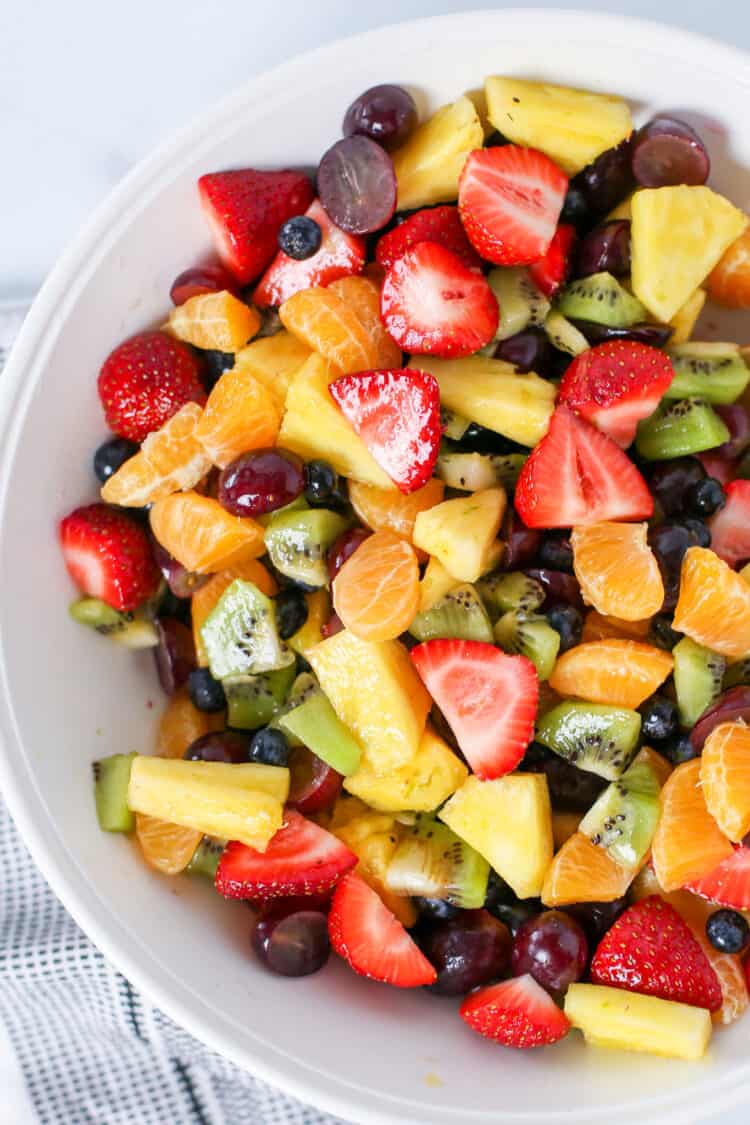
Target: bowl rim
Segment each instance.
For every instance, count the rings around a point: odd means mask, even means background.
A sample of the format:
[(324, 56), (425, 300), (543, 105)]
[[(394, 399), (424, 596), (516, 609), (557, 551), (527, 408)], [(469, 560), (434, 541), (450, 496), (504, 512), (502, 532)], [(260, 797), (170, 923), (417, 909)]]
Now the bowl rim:
[[(64, 250), (38, 292), (9, 357), (0, 384), (0, 532), (15, 450), (33, 397), (37, 372), (44, 368), (49, 353), (86, 278), (104, 256), (135, 206), (144, 206), (174, 174), (180, 159), (194, 158), (200, 143), (213, 144), (222, 128), (230, 129), (245, 105), (285, 84), (301, 70), (331, 66), (342, 51), (365, 51), (396, 36), (423, 37), (427, 31), (442, 37), (474, 20), (496, 23), (506, 31), (510, 25), (544, 24), (546, 35), (574, 36), (580, 41), (620, 41), (634, 49), (647, 46), (663, 55), (696, 60), (750, 88), (750, 53), (729, 44), (663, 23), (577, 8), (475, 9), (388, 24), (307, 51), (253, 77), (173, 133), (140, 162), (109, 193)], [(73, 918), (111, 963), (173, 1020), (200, 1041), (247, 1072), (306, 1103), (346, 1119), (378, 1125), (437, 1125), (457, 1121), (453, 1111), (430, 1108), (431, 1122), (420, 1102), (391, 1097), (385, 1089), (375, 1097), (340, 1075), (334, 1081), (311, 1066), (303, 1073), (284, 1069), (284, 1054), (247, 1028), (255, 1042), (251, 1053), (202, 1023), (186, 981), (175, 979), (176, 989), (149, 962), (150, 951), (135, 939), (130, 945), (121, 924), (87, 878), (84, 867), (62, 846), (25, 756), (10, 698), (5, 653), (0, 629), (0, 788), (24, 841), (48, 883)], [(745, 1095), (750, 1063), (724, 1075), (719, 1082), (709, 1080), (680, 1097), (679, 1093), (631, 1101), (617, 1106), (617, 1117), (639, 1112), (642, 1122), (696, 1122), (696, 1094), (710, 1094), (712, 1114), (739, 1104)], [(580, 1125), (595, 1118), (580, 1108), (557, 1113), (557, 1121)], [(533, 1112), (501, 1116), (502, 1120), (537, 1125), (548, 1119)], [(462, 1124), (490, 1122), (487, 1110), (462, 1110)]]

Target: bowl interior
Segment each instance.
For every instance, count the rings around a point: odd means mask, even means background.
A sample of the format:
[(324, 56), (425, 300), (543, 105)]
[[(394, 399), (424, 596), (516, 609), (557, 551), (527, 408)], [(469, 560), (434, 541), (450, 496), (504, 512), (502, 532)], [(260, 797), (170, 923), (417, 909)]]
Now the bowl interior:
[[(750, 66), (733, 52), (667, 29), (584, 14), (533, 11), (467, 14), (379, 31), (302, 58), (255, 82), (168, 146), (122, 186), (59, 267), (36, 305), (5, 381), (0, 474), (2, 599), (0, 609), (4, 695), (0, 771), (12, 809), (54, 888), (105, 952), (165, 1009), (212, 1046), (287, 1089), (352, 1119), (391, 1122), (593, 1120), (631, 1116), (666, 1120), (671, 1113), (724, 1090), (729, 1100), (747, 1064), (746, 1036), (739, 1027), (717, 1035), (705, 1064), (689, 1065), (585, 1049), (575, 1036), (552, 1052), (508, 1053), (468, 1033), (456, 1015), (456, 1003), (421, 994), (402, 994), (357, 978), (338, 962), (308, 980), (293, 982), (268, 976), (249, 955), (247, 911), (187, 879), (166, 880), (147, 870), (127, 841), (98, 832), (91, 797), (90, 762), (98, 755), (151, 748), (156, 714), (165, 705), (148, 656), (120, 652), (67, 620), (66, 607), (73, 595), (55, 544), (56, 521), (70, 508), (96, 495), (89, 456), (104, 434), (95, 376), (105, 355), (122, 338), (163, 318), (173, 275), (212, 250), (194, 189), (199, 174), (221, 167), (311, 165), (338, 135), (343, 111), (357, 92), (381, 80), (409, 84), (424, 111), (481, 85), (483, 75), (503, 72), (620, 93), (631, 99), (638, 121), (659, 108), (697, 122), (712, 152), (714, 185), (750, 210), (750, 124), (746, 112)], [(705, 335), (740, 338), (741, 325), (708, 312)]]

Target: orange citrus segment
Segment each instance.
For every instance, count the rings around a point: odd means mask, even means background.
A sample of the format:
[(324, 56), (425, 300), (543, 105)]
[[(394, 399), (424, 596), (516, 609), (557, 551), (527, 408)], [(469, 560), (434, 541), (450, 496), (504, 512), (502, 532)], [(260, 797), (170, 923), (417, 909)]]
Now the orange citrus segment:
[(200, 573), (211, 573), (264, 554), (264, 528), (252, 519), (232, 516), (214, 499), (190, 491), (172, 495), (153, 504), (150, 515), (151, 529), (158, 542), (189, 571)]
[(689, 636), (696, 642), (725, 656), (737, 659), (750, 653), (750, 585), (709, 549), (694, 547), (687, 551), (682, 563), (679, 597), (674, 615), (674, 629)]
[(676, 768), (661, 790), (661, 815), (652, 843), (652, 861), (658, 882), (665, 891), (677, 890), (688, 882), (706, 875), (733, 852), (732, 843), (720, 830), (707, 808), (700, 782), (701, 761), (695, 759)]
[(160, 428), (146, 437), (139, 452), (125, 462), (109, 479), (101, 489), (102, 499), (111, 504), (139, 507), (165, 497), (176, 491), (193, 488), (210, 470), (212, 463), (194, 434), (203, 412), (198, 403), (187, 403)]
[(223, 374), (210, 392), (196, 435), (215, 464), (222, 468), (242, 454), (251, 450), (273, 446), (278, 434), (281, 418), (281, 409), (275, 396), (245, 367), (233, 367)]
[(701, 757), (700, 777), (707, 808), (725, 835), (735, 842), (740, 842), (750, 830), (750, 728), (739, 722), (721, 724), (714, 729), (706, 740)]
[(183, 827), (137, 812), (135, 833), (141, 848), (145, 861), (152, 867), (167, 875), (176, 875), (187, 867), (203, 835), (200, 831)]
[(614, 617), (601, 615), (595, 610), (590, 610), (585, 617), (582, 635), (582, 641), (586, 643), (611, 638), (622, 638), (643, 639), (648, 635), (652, 621), (650, 617), (640, 621), (627, 621)]
[(403, 360), (401, 350), (386, 330), (380, 315), (380, 288), (372, 279), (362, 276), (350, 276), (335, 281), (328, 286), (328, 291), (334, 293), (347, 303), (357, 316), (369, 336), (377, 357), (374, 366), (382, 369), (401, 368)]
[(183, 688), (173, 695), (162, 714), (157, 727), (155, 751), (158, 757), (181, 758), (192, 742), (213, 730), (222, 729), (224, 725), (224, 714), (202, 712), (195, 707), (189, 697), (187, 689)]
[(428, 510), (443, 501), (445, 486), (441, 480), (433, 477), (421, 488), (409, 494), (405, 494), (354, 481), (349, 482), (349, 499), (359, 519), (374, 531), (389, 530), (411, 542), (416, 518), (420, 512)]
[(406, 630), (418, 611), (420, 597), (418, 564), (414, 549), (402, 538), (390, 530), (377, 531), (364, 541), (345, 563), (338, 573), (333, 583), (333, 606), (344, 626), (360, 639), (375, 642), (395, 639)]
[(627, 621), (640, 621), (658, 612), (664, 602), (664, 589), (658, 563), (647, 542), (647, 524), (628, 524), (609, 522), (602, 522), (588, 526), (573, 528), (571, 539), (574, 555), (574, 569), (585, 601), (590, 604), (601, 614), (622, 618)]
[(738, 239), (729, 246), (708, 278), (707, 288), (711, 299), (723, 305), (736, 308), (750, 309), (750, 227)]
[(302, 342), (317, 352), (343, 373), (367, 370), (377, 367), (378, 352), (369, 334), (352, 307), (333, 291), (319, 287), (312, 287), (295, 294), (280, 306), (279, 315), (285, 327)]
[(549, 679), (550, 686), (562, 696), (573, 696), (593, 702), (636, 709), (665, 681), (672, 671), (673, 661), (671, 654), (650, 645), (632, 640), (612, 638), (607, 640), (585, 643), (567, 651), (560, 656)]
[(199, 348), (218, 350), (224, 352), (238, 352), (257, 333), (261, 325), (261, 317), (257, 310), (247, 305), (229, 292), (225, 290), (194, 296), (172, 310), (169, 317), (169, 326), (174, 335), (180, 339)]
[(554, 858), (546, 874), (541, 896), (543, 902), (547, 907), (582, 902), (607, 902), (622, 897), (635, 874), (613, 861), (605, 849), (594, 845), (588, 837), (576, 831), (565, 842)]
[(561, 849), (568, 839), (574, 835), (577, 831), (582, 817), (580, 813), (566, 812), (553, 812), (552, 817), (552, 821), (553, 841), (555, 850)]
[(253, 583), (264, 594), (270, 597), (276, 593), (278, 588), (272, 576), (257, 559), (248, 559), (241, 563), (213, 574), (209, 580), (193, 594), (191, 602), (192, 626), (198, 666), (208, 666), (208, 659), (201, 633), (201, 626), (218, 602), (225, 590), (237, 579)]

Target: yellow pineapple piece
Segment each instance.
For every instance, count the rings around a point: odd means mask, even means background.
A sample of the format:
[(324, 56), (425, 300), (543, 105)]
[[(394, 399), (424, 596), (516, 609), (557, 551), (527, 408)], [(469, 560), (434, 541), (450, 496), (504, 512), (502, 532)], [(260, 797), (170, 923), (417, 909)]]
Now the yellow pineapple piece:
[(513, 366), (503, 361), (479, 355), (456, 360), (438, 359), (430, 357), (414, 357), (412, 365), (432, 374), (438, 381), (442, 405), (516, 442), (532, 447), (545, 435), (554, 406), (556, 387), (532, 372), (524, 375), (517, 374)]
[(726, 199), (705, 186), (679, 186), (639, 190), (633, 197), (631, 238), (633, 291), (651, 313), (664, 322), (669, 322), (707, 277), (729, 245), (742, 233), (748, 224), (748, 218)]
[(331, 601), (329, 592), (325, 589), (320, 589), (306, 595), (306, 599), (308, 610), (307, 620), (300, 630), (288, 639), (287, 643), (293, 651), (304, 657), (310, 648), (319, 643), (323, 638), (321, 628), (329, 620), (331, 613)]
[(421, 740), (415, 757), (405, 765), (380, 776), (365, 763), (356, 773), (345, 779), (344, 788), (373, 808), (385, 812), (433, 812), (462, 785), (468, 775), (468, 769), (431, 727), (427, 726)]
[(172, 310), (169, 317), (169, 326), (176, 337), (197, 347), (235, 353), (239, 351), (260, 330), (261, 318), (257, 310), (247, 305), (232, 294), (225, 290), (194, 296)]
[(346, 629), (323, 641), (308, 651), (307, 658), (339, 718), (352, 732), (364, 751), (363, 760), (370, 769), (382, 774), (408, 763), (416, 754), (424, 731), (431, 701), (404, 647), (398, 641), (370, 642), (359, 639)]
[(475, 582), (494, 560), (494, 555), (488, 556), (499, 532), (506, 506), (506, 495), (502, 487), (497, 487), (445, 501), (418, 515), (414, 527), (414, 544), (439, 560), (448, 572), (461, 582)]
[(272, 395), (278, 404), (283, 409), (289, 387), (295, 375), (311, 354), (311, 350), (298, 339), (285, 330), (281, 330), (273, 335), (257, 339), (236, 353), (234, 367), (249, 371)]
[(514, 143), (538, 149), (545, 153), (570, 175), (576, 174), (603, 152), (617, 145), (632, 132), (632, 121), (627, 103), (619, 97), (560, 86), (506, 77), (495, 76), (486, 78), (485, 85), (489, 118), (496, 129)]
[(385, 878), (388, 867), (398, 846), (401, 834), (401, 826), (390, 816), (367, 811), (362, 815), (348, 818), (344, 824), (332, 822), (330, 830), (357, 855), (360, 861), (356, 869), (358, 874), (376, 891), (386, 905), (406, 927), (413, 926), (417, 919), (417, 912), (411, 898), (395, 894), (386, 887)]
[(702, 1059), (711, 1036), (712, 1024), (710, 1012), (705, 1009), (606, 986), (576, 983), (570, 986), (566, 995), (564, 1009), (573, 1026), (582, 1031), (587, 1042), (593, 1045), (692, 1060)]
[(420, 596), (419, 613), (426, 612), (460, 583), (453, 575), (449, 573), (440, 561), (434, 556), (430, 556), (420, 583)]
[(704, 307), (707, 297), (706, 289), (698, 288), (677, 311), (669, 322), (673, 329), (670, 344), (674, 345), (690, 341), (697, 321)]
[(349, 488), (349, 499), (359, 519), (374, 531), (390, 530), (410, 542), (412, 541), (414, 525), (417, 514), (434, 506), (443, 500), (445, 484), (434, 476), (422, 487), (409, 494), (403, 494), (392, 489), (383, 490), (355, 481), (351, 482)]
[(439, 818), (484, 857), (495, 871), (505, 879), (520, 899), (540, 896), (546, 870), (552, 861), (553, 851), (552, 815), (546, 777), (542, 774), (519, 773), (484, 782), (472, 774), (441, 810)]
[(404, 145), (392, 153), (392, 157), (398, 185), (397, 210), (409, 209), (457, 199), (459, 177), (469, 153), (483, 145), (484, 130), (474, 105), (468, 97), (462, 96), (454, 102), (444, 106), (414, 131)]

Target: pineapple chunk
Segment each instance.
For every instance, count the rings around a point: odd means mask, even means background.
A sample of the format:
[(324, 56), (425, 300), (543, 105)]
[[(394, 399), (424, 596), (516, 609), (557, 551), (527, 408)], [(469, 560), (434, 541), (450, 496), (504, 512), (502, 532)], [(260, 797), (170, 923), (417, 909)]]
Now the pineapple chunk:
[(632, 284), (634, 293), (654, 316), (668, 323), (706, 278), (727, 248), (748, 226), (748, 218), (727, 200), (707, 187), (682, 185), (637, 191), (632, 199)]
[(378, 894), (388, 908), (407, 927), (413, 926), (417, 919), (417, 911), (409, 897), (397, 895), (385, 886), (385, 875), (400, 841), (401, 828), (392, 816), (366, 812), (362, 815), (352, 817), (342, 824), (332, 824), (330, 830), (359, 857), (357, 872)]
[(289, 387), (295, 375), (311, 354), (310, 349), (284, 329), (273, 335), (255, 340), (236, 354), (234, 367), (248, 370), (273, 396), (283, 410)]
[(435, 556), (430, 556), (420, 583), (420, 596), (419, 613), (426, 612), (451, 590), (460, 584), (445, 568), (441, 562)]
[(556, 387), (533, 373), (518, 375), (513, 366), (505, 362), (480, 355), (475, 355), (457, 360), (435, 359), (431, 357), (414, 357), (413, 366), (432, 374), (438, 381), (442, 405), (473, 420), (481, 425), (523, 445), (534, 446), (545, 435), (554, 406)]
[(283, 821), (283, 804), (289, 791), (289, 770), (280, 767), (224, 764), (137, 756), (132, 763), (128, 793), (128, 805), (132, 811), (145, 814), (222, 839), (236, 840), (263, 852)]
[(462, 96), (455, 102), (444, 106), (414, 131), (404, 145), (391, 154), (398, 183), (397, 210), (404, 210), (457, 199), (459, 177), (469, 153), (483, 145), (484, 131), (475, 107), (468, 97)]
[(467, 768), (440, 737), (428, 726), (423, 735), (416, 754), (412, 761), (384, 776), (379, 776), (366, 766), (362, 767), (353, 775), (345, 779), (344, 788), (373, 808), (385, 812), (413, 811), (418, 812), (433, 812), (462, 785), (468, 775)]
[(328, 390), (329, 383), (337, 374), (320, 355), (312, 354), (296, 375), (287, 393), (286, 409), (278, 437), (278, 445), (298, 454), (306, 460), (321, 458), (327, 461), (342, 475), (385, 489), (396, 489), (394, 483), (377, 464), (358, 435), (335, 404)]
[(449, 573), (462, 582), (475, 582), (487, 568), (487, 556), (499, 532), (506, 506), (505, 490), (500, 487), (481, 491), (446, 501), (418, 515), (414, 525), (414, 544), (436, 557)]
[(364, 750), (363, 763), (373, 772), (385, 774), (406, 764), (416, 755), (425, 727), (431, 701), (405, 649), (398, 641), (370, 642), (357, 638), (347, 629), (323, 641), (308, 651), (307, 658), (339, 718), (352, 732)]
[(603, 152), (624, 140), (632, 132), (632, 122), (629, 109), (625, 101), (618, 97), (543, 83), (497, 76), (487, 78), (485, 85), (489, 118), (496, 129), (514, 143), (538, 149), (545, 153), (570, 175), (576, 174)]
[(577, 983), (570, 986), (566, 995), (564, 1009), (573, 1026), (581, 1030), (588, 1044), (691, 1060), (700, 1059), (705, 1053), (712, 1031), (711, 1016), (709, 1010), (611, 987)]
[(541, 893), (545, 872), (552, 860), (553, 854), (552, 818), (547, 781), (544, 774), (509, 774), (496, 780), (482, 781), (472, 774), (441, 810), (439, 818), (483, 856), (500, 876), (505, 879), (519, 898), (538, 897)]
[(698, 288), (677, 311), (672, 317), (669, 322), (674, 331), (669, 341), (671, 345), (683, 343), (690, 341), (697, 321), (704, 307), (707, 297), (706, 289)]
[(327, 589), (319, 589), (307, 595), (306, 600), (308, 611), (307, 618), (304, 625), (287, 640), (290, 648), (304, 658), (308, 650), (323, 639), (322, 626), (329, 620), (331, 613), (331, 598)]

